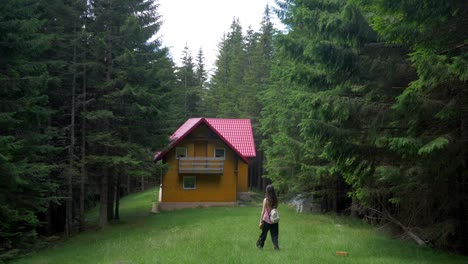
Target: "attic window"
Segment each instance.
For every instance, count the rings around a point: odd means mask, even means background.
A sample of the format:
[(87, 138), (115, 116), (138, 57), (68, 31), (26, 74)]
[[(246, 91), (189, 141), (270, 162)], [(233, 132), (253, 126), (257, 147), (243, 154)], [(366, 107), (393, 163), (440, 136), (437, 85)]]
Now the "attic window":
[(187, 148), (185, 147), (177, 147), (176, 150), (176, 159), (187, 157)]
[(223, 148), (215, 148), (215, 158), (221, 158), (225, 159), (225, 149)]

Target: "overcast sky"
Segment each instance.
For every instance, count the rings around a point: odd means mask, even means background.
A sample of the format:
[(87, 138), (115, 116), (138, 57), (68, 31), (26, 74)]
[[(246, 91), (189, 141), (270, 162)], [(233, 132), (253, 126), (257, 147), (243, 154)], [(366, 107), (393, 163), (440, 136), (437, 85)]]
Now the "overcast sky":
[(182, 52), (186, 44), (189, 48), (193, 58), (196, 58), (200, 46), (204, 52), (206, 69), (212, 72), (218, 51), (217, 47), (224, 33), (228, 33), (234, 17), (239, 18), (244, 34), (250, 24), (255, 31), (259, 30), (264, 11), (267, 4), (271, 6), (275, 5), (273, 0), (159, 0), (159, 13), (162, 17), (162, 26), (158, 35), (162, 40), (164, 46), (169, 47), (174, 61), (179, 65)]

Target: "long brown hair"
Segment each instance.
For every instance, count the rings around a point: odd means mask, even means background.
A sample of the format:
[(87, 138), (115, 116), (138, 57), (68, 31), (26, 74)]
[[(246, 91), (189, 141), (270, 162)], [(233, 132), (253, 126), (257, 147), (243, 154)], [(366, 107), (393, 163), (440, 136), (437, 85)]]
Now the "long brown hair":
[(276, 193), (274, 188), (272, 184), (266, 185), (265, 196), (267, 199), (271, 208), (277, 208), (278, 204), (278, 201)]

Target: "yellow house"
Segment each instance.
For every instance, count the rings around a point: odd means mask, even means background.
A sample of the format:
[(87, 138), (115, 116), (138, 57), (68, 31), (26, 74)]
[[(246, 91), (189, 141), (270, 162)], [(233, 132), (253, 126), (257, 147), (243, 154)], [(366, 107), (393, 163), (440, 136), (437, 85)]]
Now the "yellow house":
[(162, 178), (159, 205), (161, 210), (202, 206), (227, 205), (235, 205), (239, 194), (248, 191), (248, 161), (256, 156), (255, 147), (250, 119), (191, 118), (175, 131), (170, 138), (171, 143), (166, 150), (156, 153), (154, 161), (162, 160), (169, 168)]

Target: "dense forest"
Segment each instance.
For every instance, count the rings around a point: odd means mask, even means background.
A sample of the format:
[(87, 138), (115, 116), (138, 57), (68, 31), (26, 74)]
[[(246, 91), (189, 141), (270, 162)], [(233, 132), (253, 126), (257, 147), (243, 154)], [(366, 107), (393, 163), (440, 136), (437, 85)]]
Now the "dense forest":
[[(2, 0), (0, 7), (0, 262), (42, 245), (46, 237), (56, 234), (66, 237), (87, 229), (85, 214), (88, 209), (99, 205), (99, 225), (103, 227), (119, 219), (119, 199), (126, 194), (144, 189), (146, 185), (156, 183), (165, 167), (152, 163), (153, 152), (166, 146), (168, 135), (189, 117), (250, 118), (252, 122), (259, 156), (250, 166), (250, 187), (262, 189), (266, 181), (274, 182), (283, 199), (299, 194), (312, 196), (321, 204), (321, 210), (360, 217), (372, 224), (385, 225), (419, 243), (468, 254), (468, 52), (468, 2), (461, 0), (291, 0), (277, 1), (275, 8), (265, 7), (261, 24), (244, 30), (236, 17), (219, 42), (215, 71), (210, 77), (207, 72), (201, 47), (194, 57), (188, 45), (184, 50), (179, 63), (173, 61), (163, 39), (154, 38), (162, 25), (157, 0)], [(272, 15), (276, 15), (287, 28), (281, 31), (274, 28)]]

